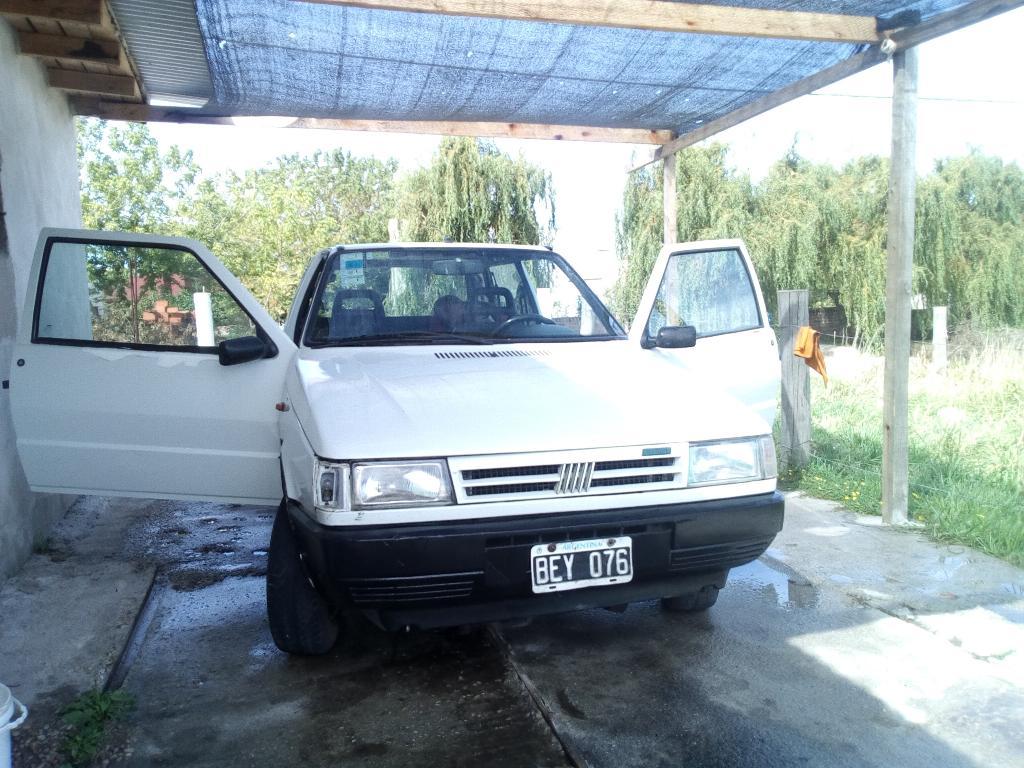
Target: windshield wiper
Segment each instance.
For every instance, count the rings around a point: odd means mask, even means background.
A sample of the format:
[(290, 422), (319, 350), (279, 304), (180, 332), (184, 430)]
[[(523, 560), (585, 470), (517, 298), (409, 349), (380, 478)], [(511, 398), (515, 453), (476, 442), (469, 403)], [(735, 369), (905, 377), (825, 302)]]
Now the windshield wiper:
[(459, 343), (492, 345), (496, 340), (484, 337), (441, 331), (410, 331), (388, 334), (377, 334), (354, 337), (325, 342), (325, 345), (336, 346), (368, 346), (382, 344), (422, 343), (427, 344)]

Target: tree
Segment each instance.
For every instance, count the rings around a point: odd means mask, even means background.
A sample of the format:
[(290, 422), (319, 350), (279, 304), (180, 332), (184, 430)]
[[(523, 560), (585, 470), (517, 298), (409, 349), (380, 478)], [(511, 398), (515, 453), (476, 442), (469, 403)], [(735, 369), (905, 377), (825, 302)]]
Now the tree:
[(384, 162), (370, 158), (357, 158), (340, 149), (306, 156), (292, 155), (279, 157), (271, 167), (238, 173), (230, 172), (200, 184), (195, 198), (182, 208), (182, 226), (192, 237), (206, 243), (275, 318), (284, 319), (298, 283), (311, 258), (323, 248), (340, 243), (382, 242), (388, 239), (387, 220), (394, 215), (394, 180), (397, 164), (392, 160)]
[(177, 208), (189, 198), (200, 171), (190, 152), (183, 152), (175, 145), (163, 153), (145, 123), (111, 125), (101, 120), (82, 118), (77, 121), (79, 165), (83, 224), (87, 228), (168, 234), (176, 234)]
[[(721, 144), (712, 144), (706, 147), (690, 147), (677, 154), (676, 196), (678, 239), (684, 241), (737, 236), (736, 232), (743, 231), (751, 214), (752, 189), (748, 176), (732, 172), (726, 165), (727, 147)], [(612, 295), (612, 302), (619, 317), (630, 318), (634, 315), (655, 260), (663, 244), (663, 220), (662, 175), (654, 166), (648, 165), (630, 176), (626, 185), (622, 210), (616, 221), (618, 254), (622, 267)]]
[[(884, 326), (888, 161), (878, 157), (858, 158), (840, 169), (807, 161), (793, 148), (773, 166), (763, 181), (754, 186), (725, 165), (725, 146), (715, 145), (681, 151), (677, 160), (679, 240), (737, 236), (747, 241), (771, 312), (779, 288), (810, 288), (817, 297), (837, 302), (868, 345), (879, 342)], [(933, 305), (948, 304), (952, 323), (970, 321), (983, 327), (1024, 325), (1024, 174), (1018, 166), (976, 153), (942, 161), (918, 185), (914, 289)], [(648, 168), (632, 177), (626, 187), (618, 227), (618, 250), (622, 269), (615, 290), (615, 305), (621, 316), (632, 316), (662, 241), (661, 174)]]
[(405, 239), (417, 241), (493, 242), (519, 244), (539, 244), (550, 241), (555, 222), (553, 191), (549, 174), (521, 158), (515, 159), (499, 151), (493, 143), (466, 138), (444, 138), (429, 167), (411, 173), (403, 186), (399, 210)]
[[(175, 145), (163, 153), (145, 124), (131, 123), (119, 126), (92, 119), (80, 119), (77, 123), (83, 225), (87, 228), (161, 234), (180, 234), (177, 211), (188, 199), (199, 170), (190, 152), (182, 152)], [(143, 341), (140, 306), (152, 304), (187, 266), (187, 255), (168, 249), (143, 249), (131, 247), (99, 247), (86, 249), (85, 262), (92, 290), (106, 307), (106, 315), (93, 321), (98, 338), (111, 333), (110, 340), (119, 340), (128, 335), (135, 342)]]

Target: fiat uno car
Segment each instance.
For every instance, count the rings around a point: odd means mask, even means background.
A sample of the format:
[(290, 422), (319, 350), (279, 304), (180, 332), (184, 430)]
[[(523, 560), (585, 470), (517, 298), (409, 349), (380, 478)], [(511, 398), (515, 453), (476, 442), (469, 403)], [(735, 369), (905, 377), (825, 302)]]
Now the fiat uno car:
[(40, 239), (16, 350), (10, 391), (21, 459), (33, 489), (47, 492), (203, 500), (278, 507), (268, 555), (267, 610), (275, 643), (289, 653), (316, 654), (329, 650), (343, 629), (345, 612), (361, 611), (386, 629), (456, 625), (659, 598), (667, 610), (700, 611), (713, 605), (730, 569), (759, 557), (783, 525), (771, 431), (779, 381), (778, 351), (749, 257), (739, 241), (701, 242), (664, 248), (628, 333), (561, 256), (543, 247), (420, 243), (338, 246), (319, 252), (309, 264), (283, 328), (204, 246), (181, 238), (73, 230), (45, 230)]

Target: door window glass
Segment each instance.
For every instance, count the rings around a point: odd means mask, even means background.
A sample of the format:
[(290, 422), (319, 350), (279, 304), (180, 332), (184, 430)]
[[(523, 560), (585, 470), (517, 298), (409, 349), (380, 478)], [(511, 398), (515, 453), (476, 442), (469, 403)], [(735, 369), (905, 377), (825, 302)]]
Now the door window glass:
[(124, 344), (155, 345), (177, 348), (213, 348), (222, 340), (255, 335), (255, 327), (250, 317), (192, 252), (167, 246), (141, 246), (116, 243), (83, 243), (56, 241), (51, 244), (45, 266), (36, 323), (36, 338)]
[(674, 254), (670, 256), (648, 323), (648, 335), (653, 338), (662, 327), (688, 325), (696, 327), (698, 337), (710, 336), (756, 328), (761, 325), (755, 293), (742, 256), (737, 250), (712, 251)]

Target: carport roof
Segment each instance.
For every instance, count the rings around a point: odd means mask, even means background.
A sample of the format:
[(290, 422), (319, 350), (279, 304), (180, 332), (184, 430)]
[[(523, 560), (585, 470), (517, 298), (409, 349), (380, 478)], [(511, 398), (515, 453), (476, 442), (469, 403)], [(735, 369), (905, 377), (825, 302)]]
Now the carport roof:
[[(437, 132), (626, 140), (663, 144), (678, 135), (695, 139), (885, 59), (886, 38), (907, 46), (1022, 3), (985, 0), (917, 0), (898, 2), (873, 0), (721, 0), (698, 4), (648, 0), (620, 0), (616, 3), (563, 0), (321, 0), (109, 0), (113, 18), (128, 51), (140, 93), (103, 94), (80, 87), (79, 112), (132, 119), (215, 122), (231, 116), (274, 115), (297, 117), (296, 125), (335, 127), (397, 127)], [(25, 0), (0, 0), (0, 10), (10, 17)], [(37, 7), (62, 4), (44, 0)]]

